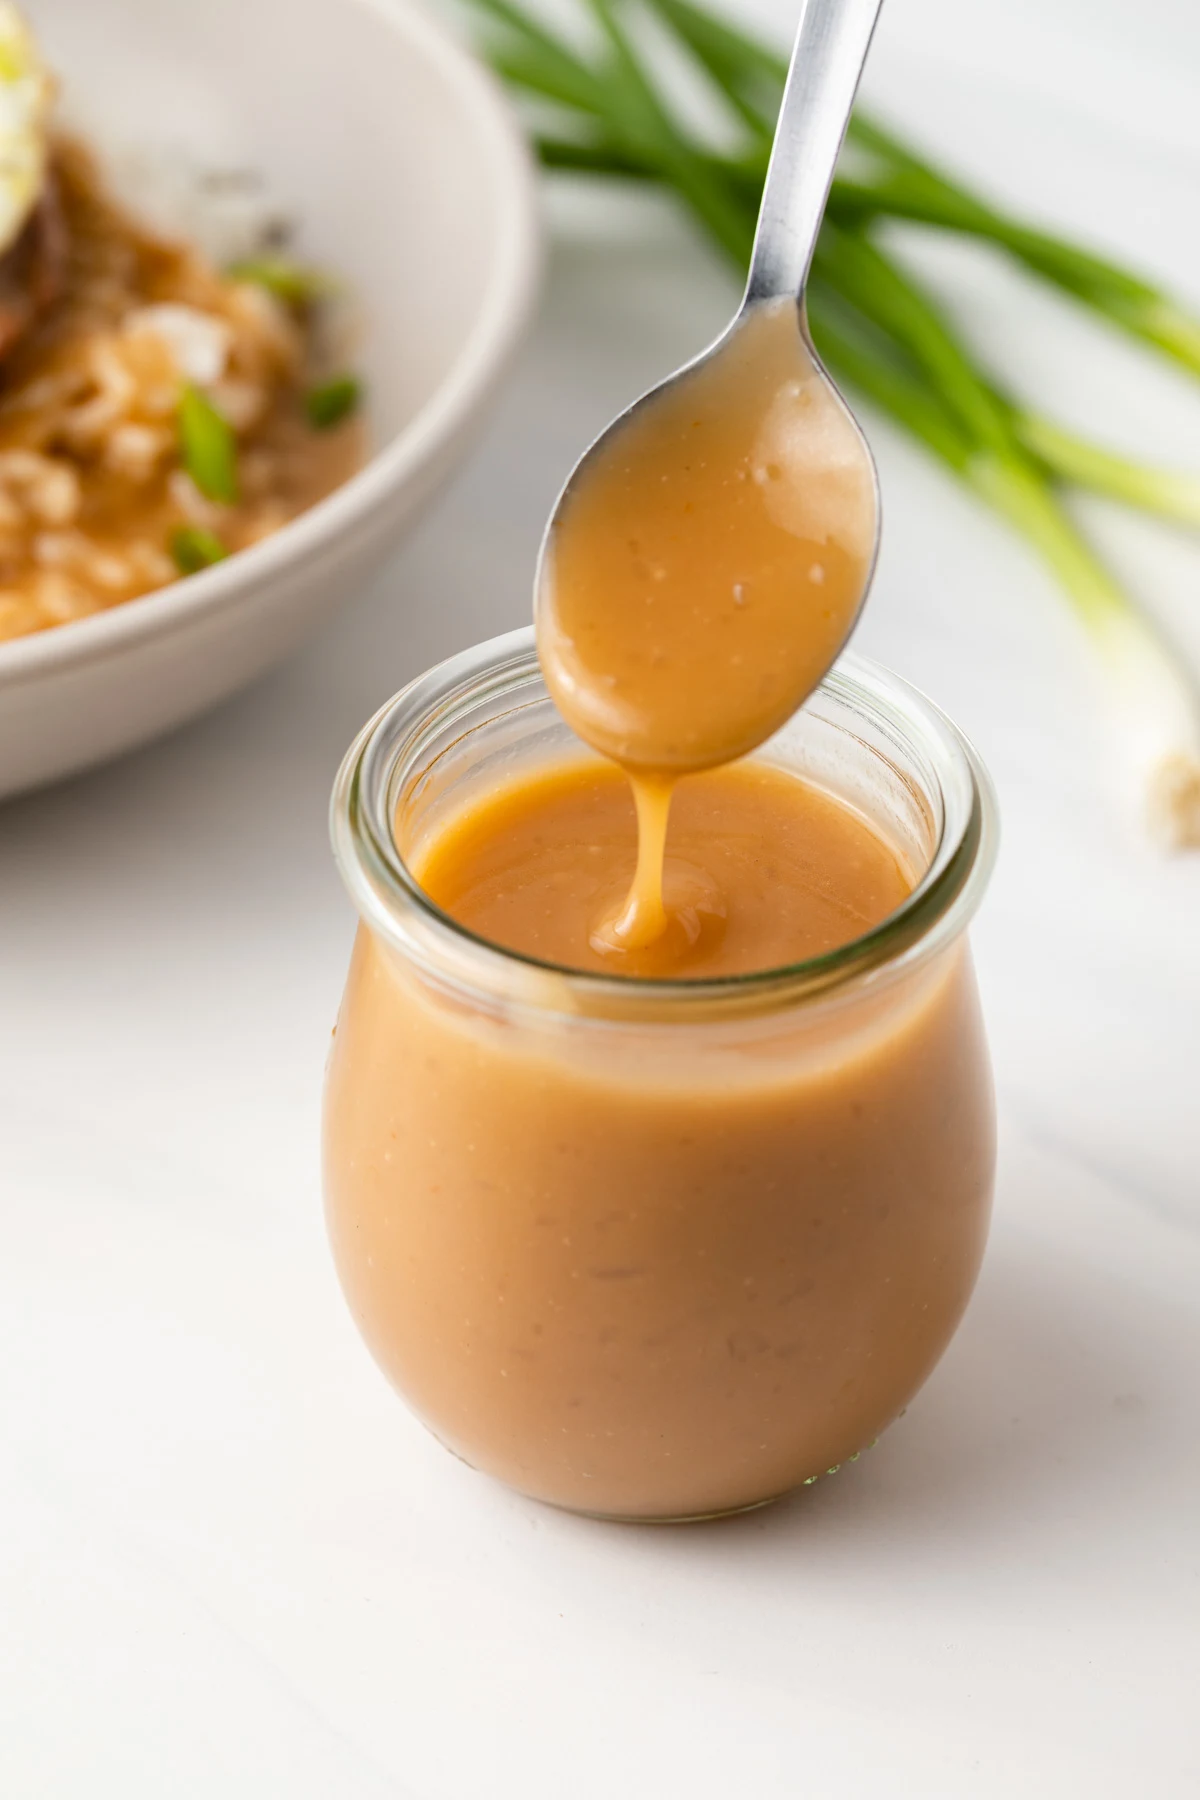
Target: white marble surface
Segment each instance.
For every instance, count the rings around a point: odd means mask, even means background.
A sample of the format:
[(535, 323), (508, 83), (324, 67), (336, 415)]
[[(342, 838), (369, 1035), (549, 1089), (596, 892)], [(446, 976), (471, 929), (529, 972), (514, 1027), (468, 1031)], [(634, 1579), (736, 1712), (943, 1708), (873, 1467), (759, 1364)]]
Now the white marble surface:
[[(540, 521), (564, 467), (616, 405), (702, 340), (730, 303), (730, 288), (683, 231), (650, 207), (633, 215), (577, 210), (559, 234), (536, 336), (475, 461), (385, 581), (307, 653), (238, 701), (154, 751), (0, 812), (0, 1787), (13, 1800), (382, 1800), (611, 1800), (794, 1800), (1033, 1800), (1200, 1792), (1195, 1701), (1200, 1555), (1200, 858), (1163, 863), (1129, 834), (1110, 798), (1102, 708), (1068, 614), (1023, 552), (885, 429), (877, 432), (888, 513), (885, 556), (861, 643), (933, 692), (975, 736), (998, 778), (1006, 842), (976, 940), (998, 1076), (1003, 1149), (994, 1235), (976, 1301), (949, 1355), (907, 1418), (853, 1471), (776, 1510), (719, 1527), (640, 1531), (572, 1521), (502, 1492), (448, 1458), (405, 1414), (356, 1342), (323, 1243), (315, 1159), (319, 1079), (353, 924), (324, 843), (325, 798), (339, 754), (361, 720), (403, 680), (446, 652), (521, 620)], [(1026, 204), (1069, 218), (1200, 296), (1194, 220), (1200, 157), (1200, 23), (1180, 0), (1126, 7), (1054, 0), (892, 0), (871, 81), (893, 110)], [(958, 259), (945, 276), (1022, 370), (1079, 418), (1195, 456), (1200, 403), (1130, 354)], [(1107, 519), (1107, 542), (1200, 653), (1199, 551)]]

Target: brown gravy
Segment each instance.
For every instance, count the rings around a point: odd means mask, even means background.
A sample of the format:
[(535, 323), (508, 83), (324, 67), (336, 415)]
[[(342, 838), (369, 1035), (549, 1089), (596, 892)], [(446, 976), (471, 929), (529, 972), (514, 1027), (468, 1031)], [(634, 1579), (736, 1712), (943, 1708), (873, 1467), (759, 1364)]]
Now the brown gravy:
[(784, 772), (753, 760), (681, 779), (674, 798), (664, 888), (670, 925), (653, 944), (614, 955), (605, 928), (628, 892), (638, 852), (638, 827), (629, 785), (617, 767), (596, 762), (573, 762), (492, 792), (477, 806), (462, 813), (420, 854), (413, 870), (432, 899), (456, 920), (489, 942), (551, 964), (606, 973), (710, 979), (788, 965), (822, 954), (864, 933), (901, 905), (913, 883), (893, 849), (859, 816), (832, 797)]
[[(475, 1467), (555, 1504), (618, 1517), (702, 1516), (756, 1504), (827, 1473), (870, 1444), (917, 1392), (946, 1346), (974, 1285), (987, 1230), (994, 1151), (990, 1078), (969, 956), (959, 944), (907, 981), (761, 1032), (656, 1034), (617, 1026), (573, 1031), (553, 1019), (518, 1023), (455, 1003), (364, 929), (356, 948), (331, 1059), (325, 1113), (325, 1193), (330, 1240), (351, 1313), (381, 1368), (442, 1441)], [(857, 881), (832, 903), (856, 905)], [(505, 931), (502, 904), (488, 922)]]

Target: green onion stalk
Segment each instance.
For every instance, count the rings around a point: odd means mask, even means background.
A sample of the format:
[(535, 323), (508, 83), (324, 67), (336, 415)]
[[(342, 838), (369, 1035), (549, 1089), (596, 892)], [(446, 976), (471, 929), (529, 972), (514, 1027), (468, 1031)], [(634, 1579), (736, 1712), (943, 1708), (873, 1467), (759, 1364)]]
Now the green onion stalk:
[[(1194, 376), (1200, 376), (1200, 322), (1148, 281), (993, 207), (858, 109), (831, 193), (807, 291), (809, 319), (817, 349), (836, 377), (892, 419), (1026, 540), (1053, 572), (1109, 672), (1135, 784), (1154, 834), (1169, 847), (1200, 846), (1200, 694), (1191, 674), (1082, 535), (1064, 504), (1072, 489), (1087, 490), (1189, 527), (1200, 525), (1200, 478), (1139, 464), (1030, 410), (979, 364), (946, 313), (891, 249), (896, 227), (911, 223), (979, 240)], [(546, 168), (659, 186), (674, 193), (725, 257), (742, 273), (746, 269), (787, 65), (778, 52), (689, 0), (585, 0), (592, 46), (581, 50), (512, 0), (467, 0), (476, 16), (485, 53), (526, 109), (533, 142)], [(731, 142), (718, 147), (679, 122), (640, 46), (638, 23), (647, 13), (673, 38), (724, 107)]]

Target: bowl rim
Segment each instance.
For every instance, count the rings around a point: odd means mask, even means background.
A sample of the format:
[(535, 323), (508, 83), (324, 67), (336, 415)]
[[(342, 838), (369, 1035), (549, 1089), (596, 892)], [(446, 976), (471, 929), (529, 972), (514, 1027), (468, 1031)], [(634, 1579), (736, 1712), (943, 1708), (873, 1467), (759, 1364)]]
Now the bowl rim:
[(411, 0), (341, 0), (379, 17), (437, 70), (460, 96), (479, 134), (481, 154), (493, 180), (498, 218), (497, 251), (474, 323), (445, 380), (420, 408), (350, 479), (269, 537), (213, 567), (101, 612), (0, 644), (0, 689), (117, 654), (138, 642), (181, 630), (199, 615), (240, 603), (248, 587), (274, 583), (297, 564), (309, 564), (359, 525), (381, 512), (396, 492), (424, 465), (433, 464), (500, 376), (522, 332), (534, 300), (541, 258), (535, 171), (526, 141), (497, 82), (457, 39)]

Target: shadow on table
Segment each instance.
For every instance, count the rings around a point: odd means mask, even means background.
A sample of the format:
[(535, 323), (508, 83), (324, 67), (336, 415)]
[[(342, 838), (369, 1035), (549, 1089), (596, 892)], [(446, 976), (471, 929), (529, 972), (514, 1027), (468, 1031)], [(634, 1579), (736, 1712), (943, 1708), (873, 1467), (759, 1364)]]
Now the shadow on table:
[(1100, 1508), (1130, 1503), (1117, 1497), (1126, 1485), (1168, 1480), (1169, 1437), (1152, 1404), (1159, 1366), (1147, 1340), (1155, 1325), (1154, 1294), (1040, 1252), (1040, 1244), (1018, 1238), (994, 1246), (968, 1315), (946, 1358), (907, 1413), (857, 1465), (763, 1512), (697, 1529), (710, 1555), (723, 1535), (741, 1551), (750, 1537), (768, 1542), (777, 1555), (781, 1538), (803, 1543), (885, 1538), (893, 1547), (948, 1535), (963, 1541), (1010, 1535), (1016, 1519), (1081, 1506)]

